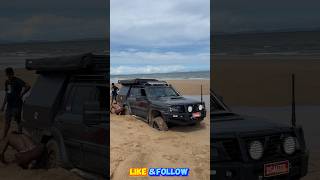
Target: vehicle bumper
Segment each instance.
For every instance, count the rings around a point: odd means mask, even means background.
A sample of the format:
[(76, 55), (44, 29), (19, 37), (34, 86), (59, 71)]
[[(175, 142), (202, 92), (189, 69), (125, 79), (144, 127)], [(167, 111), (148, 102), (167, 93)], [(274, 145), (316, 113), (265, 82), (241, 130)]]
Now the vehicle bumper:
[(177, 113), (171, 112), (173, 113), (164, 114), (165, 121), (168, 123), (173, 124), (182, 125), (186, 125), (195, 124), (195, 123), (203, 121), (206, 116), (206, 111), (201, 111), (201, 116), (197, 118), (194, 118), (192, 115), (192, 113)]
[[(308, 153), (302, 155), (298, 155), (285, 159), (276, 160), (271, 162), (244, 163), (233, 163), (227, 162), (223, 163), (213, 162), (211, 164), (211, 179), (228, 180), (289, 180), (298, 179), (305, 176), (308, 170)], [(264, 164), (276, 162), (286, 161), (284, 160), (288, 160), (290, 164), (289, 167), (289, 174), (270, 177), (264, 177)], [(226, 177), (228, 173), (229, 177)], [(232, 177), (229, 175), (232, 174)]]

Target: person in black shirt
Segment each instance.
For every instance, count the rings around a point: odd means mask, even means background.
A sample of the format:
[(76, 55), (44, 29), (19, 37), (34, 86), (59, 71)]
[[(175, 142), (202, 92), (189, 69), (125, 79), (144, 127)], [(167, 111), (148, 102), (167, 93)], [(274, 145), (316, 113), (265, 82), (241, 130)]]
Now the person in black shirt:
[(6, 80), (5, 85), (5, 97), (1, 110), (3, 112), (6, 105), (4, 128), (3, 140), (7, 135), (11, 125), (11, 121), (13, 116), (18, 125), (18, 132), (22, 133), (21, 120), (21, 114), (23, 102), (22, 98), (26, 92), (27, 93), (30, 89), (30, 86), (25, 83), (24, 81), (19, 78), (14, 76), (14, 72), (12, 68), (9, 68), (11, 67), (5, 69), (5, 73), (8, 79)]
[(112, 104), (114, 100), (116, 103), (116, 100), (118, 93), (119, 88), (117, 86), (116, 87), (114, 83), (112, 83), (112, 99), (111, 104)]

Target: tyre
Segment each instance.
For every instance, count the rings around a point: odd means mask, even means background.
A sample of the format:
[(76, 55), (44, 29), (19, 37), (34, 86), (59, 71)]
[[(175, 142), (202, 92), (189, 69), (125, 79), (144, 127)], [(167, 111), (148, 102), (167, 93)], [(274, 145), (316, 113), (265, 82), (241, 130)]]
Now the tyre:
[(123, 115), (131, 115), (131, 112), (129, 107), (127, 106), (125, 106), (123, 111)]
[(167, 124), (161, 116), (159, 116), (153, 119), (153, 127), (161, 131), (168, 131), (168, 127)]
[(47, 144), (47, 151), (48, 157), (47, 164), (47, 168), (56, 168), (61, 166), (62, 164), (61, 153), (60, 148), (58, 144), (55, 140), (51, 139)]
[(201, 124), (201, 122), (199, 121), (196, 122), (191, 124), (191, 126), (200, 126)]

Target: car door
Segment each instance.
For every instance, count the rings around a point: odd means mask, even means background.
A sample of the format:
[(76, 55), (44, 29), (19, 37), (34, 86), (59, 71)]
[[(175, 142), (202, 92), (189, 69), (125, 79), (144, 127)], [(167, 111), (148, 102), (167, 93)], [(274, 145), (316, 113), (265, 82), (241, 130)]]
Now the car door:
[(69, 85), (64, 101), (61, 112), (57, 116), (56, 120), (58, 127), (61, 131), (65, 144), (69, 159), (75, 167), (79, 167), (79, 168), (83, 167), (84, 163), (83, 155), (82, 151), (83, 147), (83, 130), (87, 127), (81, 122), (83, 121), (82, 116), (82, 110), (84, 102), (91, 101), (94, 97), (93, 93), (95, 89), (89, 86), (82, 84), (77, 84), (73, 83)]
[(130, 90), (127, 100), (127, 102), (130, 108), (132, 116), (133, 115), (138, 115), (138, 110), (136, 104), (137, 106), (136, 101), (136, 99), (139, 94), (139, 88), (137, 87), (132, 87)]
[(140, 88), (138, 89), (139, 93), (137, 94), (136, 101), (136, 106), (135, 104), (137, 111), (137, 115), (145, 119), (147, 119), (149, 106), (149, 102), (147, 98), (146, 93), (144, 88)]
[(109, 156), (109, 134), (107, 120), (109, 111), (107, 111), (108, 107), (107, 99), (107, 91), (108, 93), (107, 87), (103, 86), (97, 86), (95, 93), (94, 92), (95, 97), (94, 101), (100, 103), (100, 108), (96, 110), (101, 113), (102, 122), (100, 123), (89, 125), (85, 125), (83, 136), (85, 142), (83, 148), (83, 155), (85, 164), (84, 168), (91, 172), (101, 174), (105, 176), (109, 175), (109, 171), (108, 166), (109, 162), (107, 161)]

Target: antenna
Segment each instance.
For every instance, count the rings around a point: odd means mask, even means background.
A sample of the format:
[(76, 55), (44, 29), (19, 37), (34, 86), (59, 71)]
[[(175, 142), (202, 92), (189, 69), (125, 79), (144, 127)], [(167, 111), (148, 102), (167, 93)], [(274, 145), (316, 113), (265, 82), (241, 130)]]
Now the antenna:
[(296, 114), (295, 99), (295, 74), (292, 74), (292, 117), (291, 122), (292, 120), (292, 126), (295, 127), (296, 125)]
[(201, 85), (201, 103), (203, 103), (203, 96), (202, 87), (202, 83)]

